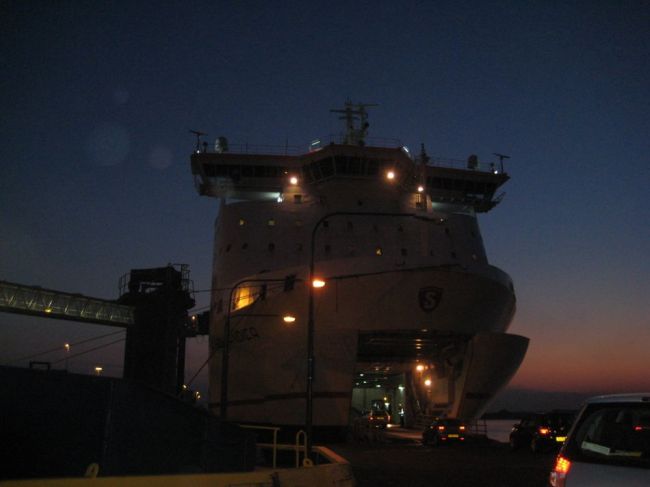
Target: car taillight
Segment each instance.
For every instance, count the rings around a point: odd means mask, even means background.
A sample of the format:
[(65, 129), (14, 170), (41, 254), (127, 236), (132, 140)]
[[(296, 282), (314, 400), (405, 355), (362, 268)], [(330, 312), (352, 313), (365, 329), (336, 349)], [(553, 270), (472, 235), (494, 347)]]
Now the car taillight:
[(564, 487), (566, 483), (566, 477), (569, 472), (571, 466), (571, 462), (566, 458), (560, 455), (556, 459), (555, 465), (550, 475), (550, 484), (554, 487)]
[(545, 435), (549, 434), (549, 428), (542, 427), (538, 428), (539, 435)]
[(463, 431), (466, 429), (464, 425), (460, 425), (459, 428), (462, 432)]
[(442, 431), (445, 430), (445, 426), (441, 425), (439, 425), (438, 428), (438, 430)]

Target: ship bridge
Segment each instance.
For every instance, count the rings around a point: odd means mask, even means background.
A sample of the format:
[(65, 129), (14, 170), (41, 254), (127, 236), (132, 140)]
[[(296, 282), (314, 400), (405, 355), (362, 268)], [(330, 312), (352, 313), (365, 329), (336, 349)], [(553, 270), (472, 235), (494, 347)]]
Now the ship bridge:
[(501, 201), (503, 194), (496, 196), (497, 189), (510, 178), (503, 170), (502, 160), (499, 168), (495, 162), (482, 163), (473, 155), (466, 161), (452, 159), (430, 158), (423, 152), (418, 158), (412, 158), (405, 146), (387, 147), (330, 143), (321, 147), (312, 148), (300, 156), (296, 148), (278, 147), (275, 152), (267, 147), (260, 154), (245, 145), (233, 151), (220, 149), (196, 151), (191, 157), (191, 164), (197, 190), (202, 195), (228, 199), (272, 201), (281, 198), (298, 179), (316, 190), (326, 187), (329, 182), (338, 180), (365, 181), (370, 182), (388, 177), (393, 178), (403, 192), (416, 194), (414, 200), (416, 208), (427, 209), (425, 194), (432, 203), (456, 205), (472, 208), (477, 212), (487, 212)]

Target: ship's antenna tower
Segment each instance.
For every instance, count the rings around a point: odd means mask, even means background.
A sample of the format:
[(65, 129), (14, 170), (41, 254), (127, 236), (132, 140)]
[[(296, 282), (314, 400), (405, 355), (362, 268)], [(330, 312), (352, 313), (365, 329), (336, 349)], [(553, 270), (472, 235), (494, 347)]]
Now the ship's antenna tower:
[(198, 131), (194, 130), (190, 130), (188, 131), (196, 136), (196, 153), (200, 153), (201, 140), (201, 136), (207, 135), (207, 133), (205, 133)]
[(500, 166), (500, 170), (502, 174), (504, 172), (504, 168), (503, 163), (504, 159), (509, 159), (510, 157), (510, 156), (498, 153), (492, 153), (499, 158)]
[[(357, 145), (361, 146), (365, 145), (365, 139), (369, 126), (366, 108), (369, 107), (379, 106), (376, 104), (368, 104), (360, 103), (354, 104), (349, 98), (345, 103), (345, 109), (331, 109), (330, 112), (344, 114), (338, 118), (345, 121), (346, 131), (343, 143), (349, 145)], [(359, 121), (359, 126), (355, 127), (355, 121)]]

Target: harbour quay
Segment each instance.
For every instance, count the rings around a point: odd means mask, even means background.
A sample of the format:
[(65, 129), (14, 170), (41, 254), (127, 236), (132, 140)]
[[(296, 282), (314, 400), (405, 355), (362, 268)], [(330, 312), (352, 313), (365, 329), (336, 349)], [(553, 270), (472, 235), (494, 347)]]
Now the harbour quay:
[(417, 440), (387, 436), (374, 442), (337, 444), (328, 446), (351, 463), (357, 487), (471, 487), (547, 487), (549, 474), (555, 457), (553, 452), (535, 454), (526, 449), (511, 451), (508, 444), (491, 440), (469, 438), (464, 444), (452, 444), (434, 448), (424, 446)]

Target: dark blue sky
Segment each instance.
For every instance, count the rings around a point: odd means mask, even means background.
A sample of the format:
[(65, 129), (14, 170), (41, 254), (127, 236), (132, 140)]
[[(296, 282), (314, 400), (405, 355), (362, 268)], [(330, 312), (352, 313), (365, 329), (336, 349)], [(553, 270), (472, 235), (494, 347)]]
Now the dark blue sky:
[[(216, 203), (195, 193), (188, 160), (194, 143), (189, 128), (226, 136), (234, 143), (302, 145), (338, 129), (338, 120), (328, 112), (348, 99), (380, 104), (371, 111), (371, 135), (397, 138), (414, 149), (424, 142), (429, 154), (462, 159), (472, 152), (487, 161), (493, 152), (509, 153), (507, 195), (497, 210), (480, 218), (489, 260), (513, 276), (519, 309), (510, 331), (532, 337), (528, 355), (512, 386), (533, 389), (612, 392), (650, 387), (648, 381), (650, 330), (650, 214), (647, 195), (650, 182), (650, 6), (643, 1), (527, 2), (456, 1), (452, 2), (64, 2), (0, 1), (0, 160), (0, 279), (116, 299), (118, 277), (130, 269), (179, 262), (190, 264), (197, 290), (210, 287), (212, 227)], [(0, 315), (0, 362), (108, 331), (100, 327), (30, 319), (4, 314)], [(193, 344), (190, 370), (203, 360), (204, 344)], [(199, 306), (207, 305), (206, 293), (199, 295)], [(104, 358), (118, 366), (120, 359)]]

